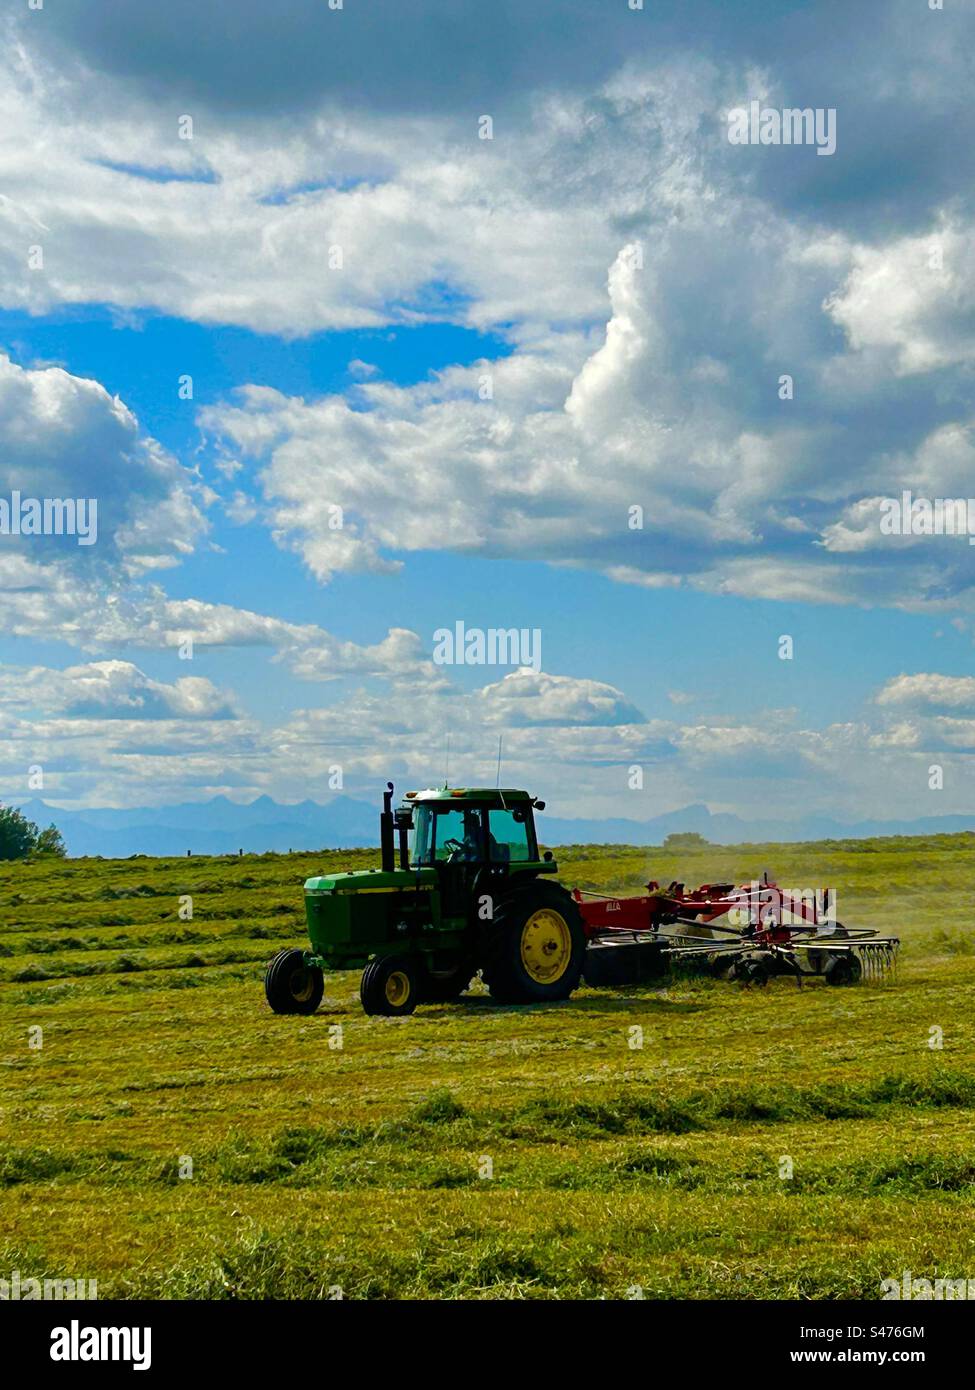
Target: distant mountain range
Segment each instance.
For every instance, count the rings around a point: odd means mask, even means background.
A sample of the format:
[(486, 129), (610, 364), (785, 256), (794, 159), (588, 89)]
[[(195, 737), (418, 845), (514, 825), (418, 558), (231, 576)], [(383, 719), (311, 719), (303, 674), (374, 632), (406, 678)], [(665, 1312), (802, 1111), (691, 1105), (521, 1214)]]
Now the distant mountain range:
[[(278, 803), (266, 795), (244, 805), (224, 797), (157, 808), (60, 810), (36, 799), (19, 804), (23, 814), (43, 827), (53, 822), (61, 829), (70, 856), (126, 857), (135, 854), (171, 856), (232, 853), (366, 847), (378, 845), (378, 809), (374, 805), (340, 795), (324, 805), (308, 800), (292, 805)], [(659, 845), (670, 832), (695, 831), (714, 844), (768, 843), (975, 831), (975, 813), (895, 821), (869, 820), (846, 824), (823, 815), (807, 815), (793, 822), (746, 820), (727, 813), (714, 813), (701, 803), (642, 821), (623, 819), (563, 819), (541, 814), (538, 819), (539, 837), (545, 845), (600, 844)]]

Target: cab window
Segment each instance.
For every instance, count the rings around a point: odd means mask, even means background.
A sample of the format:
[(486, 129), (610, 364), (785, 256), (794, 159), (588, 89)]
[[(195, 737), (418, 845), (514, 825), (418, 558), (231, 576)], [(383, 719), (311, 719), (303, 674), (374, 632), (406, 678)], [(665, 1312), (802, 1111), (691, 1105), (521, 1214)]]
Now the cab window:
[(527, 813), (522, 808), (491, 810), (489, 814), (490, 845), (490, 858), (495, 862), (523, 862), (537, 858), (534, 837), (529, 834)]
[(442, 862), (469, 862), (481, 859), (481, 812), (474, 809), (424, 805), (416, 808), (413, 853), (413, 864), (430, 864)]

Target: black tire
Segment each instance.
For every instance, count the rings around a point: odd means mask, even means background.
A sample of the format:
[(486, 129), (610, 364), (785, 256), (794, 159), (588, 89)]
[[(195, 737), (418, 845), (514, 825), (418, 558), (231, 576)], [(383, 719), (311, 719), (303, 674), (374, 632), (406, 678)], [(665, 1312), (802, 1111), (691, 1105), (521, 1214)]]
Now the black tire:
[(725, 981), (734, 978), (733, 965), (729, 965), (727, 957), (719, 953), (708, 960), (705, 970), (706, 974), (714, 979)]
[(405, 1016), (413, 1013), (421, 997), (424, 973), (417, 961), (405, 956), (384, 956), (372, 960), (364, 969), (360, 984), (360, 999), (364, 1013), (374, 1016)]
[(474, 968), (469, 961), (466, 961), (451, 971), (433, 973), (427, 970), (422, 983), (422, 1002), (429, 1003), (454, 1002), (469, 988), (475, 974)]
[(734, 970), (734, 977), (744, 986), (751, 986), (764, 987), (768, 985), (770, 977), (770, 972), (766, 963), (761, 960), (747, 957), (735, 963)]
[(850, 953), (842, 955), (834, 955), (827, 963), (824, 974), (827, 984), (834, 986), (842, 986), (858, 984), (862, 975), (862, 967), (858, 958)]
[(586, 939), (577, 905), (569, 893), (557, 885), (536, 882), (502, 900), (497, 909), (488, 942), (482, 974), (496, 1002), (511, 1003), (550, 1002), (567, 998), (579, 984), (586, 948)]
[(298, 949), (283, 949), (269, 962), (265, 977), (265, 992), (268, 1004), (276, 1014), (313, 1014), (318, 1008), (324, 994), (324, 978), (320, 967), (305, 964), (304, 952)]

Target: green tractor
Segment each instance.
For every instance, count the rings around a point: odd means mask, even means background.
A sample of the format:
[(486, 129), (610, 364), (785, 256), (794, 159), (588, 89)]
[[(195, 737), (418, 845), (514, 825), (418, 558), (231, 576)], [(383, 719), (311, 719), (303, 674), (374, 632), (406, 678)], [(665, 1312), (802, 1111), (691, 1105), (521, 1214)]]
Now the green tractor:
[(393, 784), (388, 782), (380, 822), (381, 868), (312, 877), (304, 886), (310, 950), (284, 949), (269, 962), (265, 982), (266, 998), (274, 1013), (314, 1014), (324, 993), (324, 970), (363, 969), (359, 996), (367, 1015), (406, 1015), (422, 1002), (445, 1002), (461, 996), (479, 969), (495, 1000), (509, 1004), (565, 1000), (579, 984), (586, 944), (580, 912), (570, 892), (549, 878), (558, 871), (551, 853), (539, 854), (533, 813), (545, 805), (524, 791), (509, 789), (448, 789), (408, 792), (399, 808), (392, 810)]

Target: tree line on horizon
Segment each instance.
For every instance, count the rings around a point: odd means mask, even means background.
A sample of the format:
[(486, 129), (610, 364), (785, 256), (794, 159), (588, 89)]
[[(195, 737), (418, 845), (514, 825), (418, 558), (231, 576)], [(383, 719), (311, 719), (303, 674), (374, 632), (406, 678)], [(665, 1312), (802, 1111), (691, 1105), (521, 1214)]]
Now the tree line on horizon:
[(53, 823), (43, 830), (25, 816), (18, 809), (0, 804), (0, 861), (20, 860), (37, 855), (43, 855), (63, 858), (67, 853), (62, 835)]

